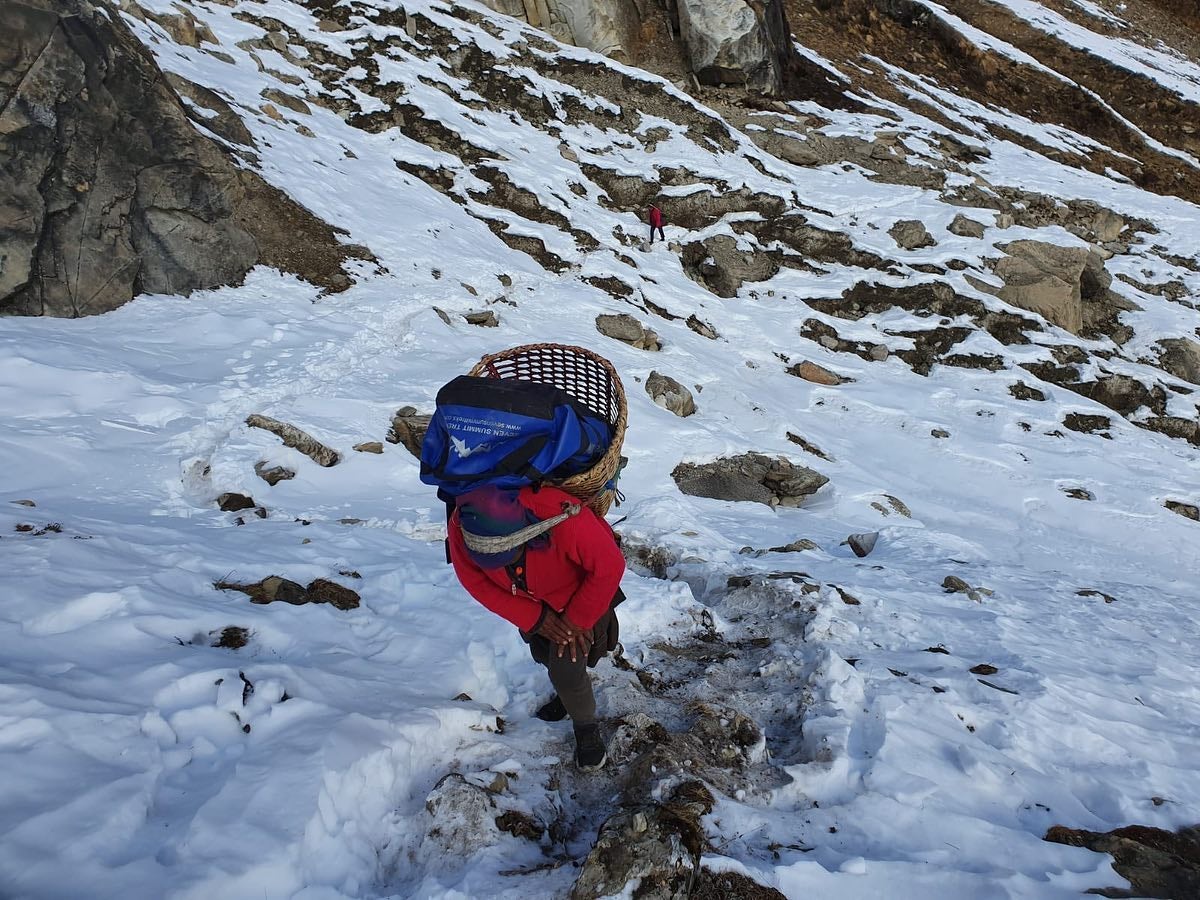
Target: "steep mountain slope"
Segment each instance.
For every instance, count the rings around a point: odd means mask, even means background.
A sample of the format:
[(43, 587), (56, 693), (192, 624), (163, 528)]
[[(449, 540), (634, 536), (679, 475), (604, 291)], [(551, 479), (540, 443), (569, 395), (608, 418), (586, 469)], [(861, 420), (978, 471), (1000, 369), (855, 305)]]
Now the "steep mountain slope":
[[(180, 297), (146, 296), (101, 318), (0, 322), (0, 402), (5, 413), (4, 581), (0, 875), (16, 896), (567, 896), (605, 818), (654, 801), (691, 809), (701, 897), (722, 879), (750, 878), (790, 896), (1057, 897), (1124, 883), (1104, 855), (1041, 839), (1055, 823), (1099, 832), (1134, 823), (1174, 830), (1197, 821), (1196, 544), (1200, 264), (1190, 139), (1104, 94), (1106, 132), (1082, 116), (1049, 124), (898, 51), (933, 20), (897, 19), (869, 77), (857, 56), (811, 40), (822, 4), (787, 8), (804, 58), (838, 88), (822, 101), (753, 97), (726, 87), (692, 96), (657, 76), (572, 47), (478, 5), (435, 1), (154, 3), (121, 12), (216, 142), (377, 259), (346, 266), (358, 283), (337, 296), (262, 267), (241, 286)], [(614, 513), (630, 559), (621, 664), (597, 670), (615, 763), (598, 777), (574, 774), (566, 731), (529, 719), (545, 679), (514, 632), (465, 597), (442, 561), (440, 510), (403, 445), (356, 453), (354, 445), (383, 439), (399, 406), (429, 412), (436, 389), (488, 351), (545, 339), (594, 347), (618, 365), (631, 399), (624, 505)], [(801, 508), (689, 497), (675, 487), (675, 466), (753, 451), (786, 457), (830, 478)], [(937, 12), (941, 45), (1012, 58), (1033, 92), (1035, 4), (1007, 0)], [(360, 606), (261, 604), (215, 586), (274, 576), (353, 588)], [(298, 424), (342, 455), (327, 469), (244, 421), (253, 412)], [(1135, 58), (1172, 77), (1180, 106), (1197, 103), (1196, 61), (1148, 48)], [(656, 353), (599, 334), (596, 316), (627, 312), (659, 335)], [(697, 413), (677, 419), (645, 391), (654, 370), (692, 389)], [(644, 205), (661, 196), (671, 245), (642, 248)], [(214, 508), (228, 492), (251, 494), (266, 517)], [(982, 36), (987, 10), (1010, 17), (1005, 48)], [(1053, 7), (1101, 34), (1097, 4)], [(878, 531), (878, 544), (863, 560), (842, 543), (849, 534)], [(820, 385), (795, 375), (809, 361), (843, 381)], [(713, 794), (688, 806), (678, 789), (695, 779)], [(255, 473), (277, 465), (295, 474), (272, 485)]]

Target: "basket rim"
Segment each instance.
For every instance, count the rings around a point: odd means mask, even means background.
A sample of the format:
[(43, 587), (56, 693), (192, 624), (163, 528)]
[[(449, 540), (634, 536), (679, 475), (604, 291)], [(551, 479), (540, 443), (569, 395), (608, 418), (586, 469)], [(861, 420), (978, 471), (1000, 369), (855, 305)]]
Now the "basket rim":
[(559, 487), (577, 496), (590, 506), (595, 506), (602, 516), (612, 500), (612, 491), (603, 487), (617, 472), (628, 421), (628, 403), (623, 383), (614, 365), (607, 358), (588, 348), (577, 345), (548, 342), (541, 342), (521, 345), (484, 355), (468, 373), (473, 376), (485, 375), (488, 364), (519, 356), (530, 351), (549, 350), (568, 351), (592, 360), (601, 366), (613, 385), (617, 409), (617, 415), (610, 444), (604, 455), (588, 470), (572, 476), (559, 483)]

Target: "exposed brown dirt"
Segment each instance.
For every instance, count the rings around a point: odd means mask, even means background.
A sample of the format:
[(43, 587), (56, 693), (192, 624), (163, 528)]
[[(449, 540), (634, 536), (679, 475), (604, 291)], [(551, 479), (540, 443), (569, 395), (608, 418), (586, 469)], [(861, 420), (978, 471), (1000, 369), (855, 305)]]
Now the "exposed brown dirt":
[[(1041, 152), (1052, 159), (1100, 173), (1110, 167), (1151, 191), (1200, 200), (1200, 179), (1195, 172), (1182, 172), (1178, 159), (1155, 150), (1101, 102), (1048, 73), (980, 47), (911, 0), (786, 0), (788, 17), (803, 42), (829, 58), (857, 82), (875, 93), (949, 124), (942, 110), (905, 96), (867, 56), (876, 56), (915, 74), (935, 80), (942, 87), (989, 107), (1001, 106), (1035, 121), (1063, 126), (1111, 147), (1116, 153), (1099, 150), (1069, 153), (1036, 145), (1030, 139), (991, 124), (992, 133)], [(1123, 115), (1162, 143), (1200, 155), (1200, 134), (1187, 132), (1188, 119), (1200, 118), (1200, 110), (1143, 76), (1117, 68), (1104, 60), (1073, 49), (1016, 18), (1004, 8), (981, 0), (959, 0), (952, 11), (972, 24), (1020, 48), (1072, 80), (1101, 94)], [(1182, 19), (1171, 19), (1160, 28), (1190, 31)], [(1118, 154), (1126, 154), (1141, 162), (1136, 163)]]

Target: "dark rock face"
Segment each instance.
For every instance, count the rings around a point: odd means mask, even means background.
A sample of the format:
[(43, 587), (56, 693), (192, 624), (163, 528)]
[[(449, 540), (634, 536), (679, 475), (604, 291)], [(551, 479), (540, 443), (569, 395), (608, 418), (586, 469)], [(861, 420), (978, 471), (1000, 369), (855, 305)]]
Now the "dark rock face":
[(1200, 896), (1200, 827), (1185, 828), (1176, 833), (1149, 826), (1133, 825), (1102, 833), (1056, 825), (1049, 829), (1044, 837), (1046, 841), (1080, 847), (1112, 855), (1114, 869), (1131, 883), (1133, 890), (1129, 892), (1115, 888), (1093, 889), (1087, 892), (1112, 897), (1183, 898)]
[(327, 288), (342, 289), (350, 285), (339, 265), (346, 255), (330, 228), (254, 175), (236, 167), (214, 143), (199, 133), (156, 64), (115, 12), (82, 0), (21, 0), (0, 6), (0, 313), (77, 316), (112, 310), (142, 292), (179, 293), (237, 283), (258, 262), (293, 271)]

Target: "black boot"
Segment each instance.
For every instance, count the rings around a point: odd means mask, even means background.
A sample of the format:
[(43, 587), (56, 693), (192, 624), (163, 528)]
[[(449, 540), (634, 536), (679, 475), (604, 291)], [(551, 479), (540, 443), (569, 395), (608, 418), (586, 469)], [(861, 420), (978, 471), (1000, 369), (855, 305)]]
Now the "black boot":
[(535, 715), (538, 719), (549, 722), (557, 722), (562, 720), (567, 717), (567, 712), (559, 696), (556, 693), (552, 698), (541, 706), (535, 711)]
[(581, 725), (576, 725), (574, 729), (576, 741), (575, 761), (578, 769), (583, 772), (594, 772), (602, 768), (607, 759), (605, 743), (597, 723)]

